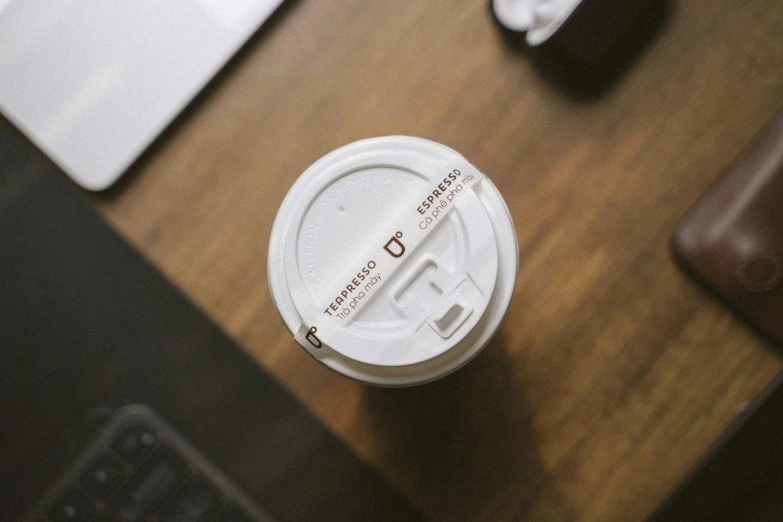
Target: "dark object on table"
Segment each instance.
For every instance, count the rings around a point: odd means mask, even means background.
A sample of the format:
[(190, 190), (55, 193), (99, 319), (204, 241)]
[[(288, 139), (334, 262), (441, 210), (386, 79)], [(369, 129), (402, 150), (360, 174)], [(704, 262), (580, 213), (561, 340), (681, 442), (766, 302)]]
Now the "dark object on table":
[(587, 65), (601, 63), (617, 46), (626, 46), (633, 30), (646, 18), (668, 4), (668, 0), (581, 0), (575, 3), (564, 0), (490, 0), (490, 7), (495, 19), (509, 36), (523, 37), (529, 47), (542, 47), (557, 48), (576, 62)]
[[(646, 49), (665, 25), (673, 9), (672, 0), (583, 0), (575, 6), (565, 19), (537, 27), (535, 22), (527, 29), (527, 24), (536, 19), (531, 13), (515, 15), (512, 9), (505, 9), (503, 14), (499, 13), (498, 4), (506, 4), (511, 7), (525, 4), (514, 0), (490, 0), (494, 17), (501, 26), (508, 44), (517, 49), (528, 49), (535, 64), (543, 75), (575, 97), (589, 99), (604, 93), (616, 83)], [(529, 0), (527, 10), (538, 0)]]
[(744, 153), (727, 169), (678, 226), (673, 237), (673, 251), (678, 262), (691, 274), (720, 296), (727, 304), (776, 344), (783, 346), (783, 110), (763, 130)]
[(776, 379), (722, 438), (650, 518), (648, 522), (688, 522), (692, 521), (729, 522), (769, 522), (783, 520), (783, 505), (780, 494), (783, 489), (783, 394), (783, 376)]
[(576, 62), (588, 65), (602, 62), (620, 47), (624, 47), (634, 40), (631, 33), (651, 17), (651, 13), (656, 12), (667, 2), (661, 0), (583, 0), (568, 18), (544, 45), (548, 45), (561, 51)]
[(139, 405), (129, 405), (115, 412), (97, 434), (44, 495), (28, 516), (29, 522), (36, 522), (45, 518), (57, 522), (86, 520), (132, 522), (154, 516), (158, 522), (196, 522), (219, 519), (226, 513), (235, 513), (233, 520), (241, 522), (273, 522), (272, 518), (213, 463), (149, 408)]
[[(278, 521), (321, 520), (422, 520), (422, 516), (402, 496), (336, 438), (199, 311), (186, 298), (111, 231), (77, 195), (51, 163), (4, 120), (0, 119), (0, 380), (0, 520), (18, 520), (45, 494), (111, 421), (119, 407), (129, 404), (148, 404)], [(129, 469), (120, 459), (143, 459), (137, 472), (144, 476), (146, 462), (155, 465), (154, 479), (173, 483), (179, 472), (176, 456), (144, 449), (145, 442), (157, 443), (142, 432), (129, 434), (138, 444), (119, 438), (106, 460), (96, 461), (104, 471), (61, 497), (66, 517), (94, 509), (89, 496), (114, 495), (113, 488), (137, 484), (118, 477)], [(149, 507), (146, 485), (131, 500), (142, 502), (128, 507), (128, 513), (165, 507), (156, 497)], [(243, 507), (222, 494), (214, 516), (225, 506)], [(218, 520), (241, 519), (242, 509), (219, 514)], [(177, 452), (180, 444), (159, 446)], [(174, 484), (175, 489), (188, 487), (187, 481)]]

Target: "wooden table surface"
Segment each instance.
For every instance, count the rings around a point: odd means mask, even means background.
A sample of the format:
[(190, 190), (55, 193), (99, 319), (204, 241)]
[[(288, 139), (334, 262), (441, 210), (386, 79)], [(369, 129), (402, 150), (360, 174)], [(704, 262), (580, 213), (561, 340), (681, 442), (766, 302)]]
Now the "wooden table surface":
[[(578, 97), (542, 71), (530, 53), (508, 44), (493, 23), (484, 0), (345, 0), (338, 2), (291, 0), (115, 190), (89, 198), (103, 216), (350, 446), (435, 520), (639, 520), (647, 515), (783, 365), (779, 354), (681, 273), (671, 261), (667, 241), (677, 221), (783, 103), (783, 4), (778, 0), (677, 0), (662, 30), (607, 92), (595, 98)], [(508, 201), (517, 229), (522, 264), (510, 313), (496, 339), (468, 367), (434, 384), (402, 390), (372, 388), (352, 382), (320, 366), (293, 342), (275, 311), (266, 282), (267, 243), (277, 208), (296, 177), (324, 153), (356, 139), (386, 134), (414, 134), (453, 146), (490, 177)]]

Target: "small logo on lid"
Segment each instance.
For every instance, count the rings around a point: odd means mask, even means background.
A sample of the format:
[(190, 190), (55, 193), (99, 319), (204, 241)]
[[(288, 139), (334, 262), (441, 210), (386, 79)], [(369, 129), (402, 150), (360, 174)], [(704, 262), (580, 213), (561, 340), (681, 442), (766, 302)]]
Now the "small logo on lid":
[(315, 335), (317, 332), (317, 327), (311, 327), (305, 336), (305, 339), (312, 345), (316, 348), (322, 348), (323, 345), (319, 338)]
[(395, 258), (399, 258), (403, 256), (406, 250), (404, 245), (399, 241), (403, 235), (401, 231), (398, 231), (383, 247), (385, 251)]

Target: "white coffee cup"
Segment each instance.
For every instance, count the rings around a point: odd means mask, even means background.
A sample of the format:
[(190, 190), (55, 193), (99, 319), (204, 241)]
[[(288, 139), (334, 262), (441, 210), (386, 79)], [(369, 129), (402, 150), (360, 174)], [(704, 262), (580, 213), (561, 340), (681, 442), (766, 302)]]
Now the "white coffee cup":
[(497, 188), (456, 151), (438, 143), (415, 137), (391, 136), (363, 140), (341, 147), (317, 161), (300, 176), (284, 199), (273, 226), (269, 244), (268, 273), (272, 297), (283, 320), (300, 345), (322, 364), (348, 377), (371, 384), (386, 386), (409, 386), (434, 380), (456, 370), (479, 353), (497, 330), (508, 309), (518, 273), (518, 249), (511, 215)]

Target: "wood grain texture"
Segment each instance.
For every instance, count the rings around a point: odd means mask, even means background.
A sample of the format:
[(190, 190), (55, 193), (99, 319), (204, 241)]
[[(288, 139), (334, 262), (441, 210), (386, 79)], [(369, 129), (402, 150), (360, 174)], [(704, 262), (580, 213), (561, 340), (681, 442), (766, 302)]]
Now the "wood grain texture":
[[(252, 42), (117, 189), (90, 200), (112, 224), (343, 439), (435, 520), (639, 520), (648, 514), (752, 398), (782, 367), (780, 355), (676, 269), (668, 250), (669, 236), (677, 221), (783, 103), (783, 4), (777, 0), (679, 0), (659, 34), (611, 89), (595, 99), (574, 98), (535, 66), (533, 56), (506, 43), (493, 23), (483, 0), (292, 1)], [(266, 247), (274, 215), (288, 188), (305, 168), (328, 151), (356, 139), (387, 134), (413, 134), (451, 145), (492, 178), (507, 199), (517, 230), (522, 264), (510, 315), (494, 342), (468, 367), (437, 383), (408, 390), (373, 389), (350, 381), (319, 366), (294, 344), (276, 313), (266, 284)]]

